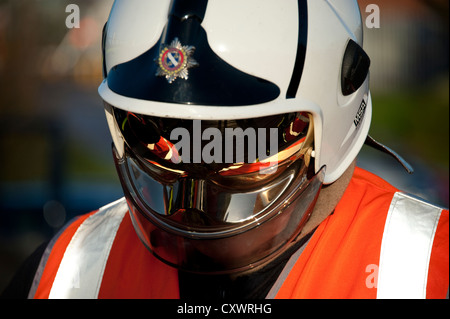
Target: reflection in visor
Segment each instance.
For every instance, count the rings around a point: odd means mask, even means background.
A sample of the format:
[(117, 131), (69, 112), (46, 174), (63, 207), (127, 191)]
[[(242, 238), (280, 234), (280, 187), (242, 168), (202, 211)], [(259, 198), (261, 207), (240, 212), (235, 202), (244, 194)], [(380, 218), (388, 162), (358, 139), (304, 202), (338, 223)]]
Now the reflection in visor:
[[(130, 209), (133, 224), (142, 242), (158, 257), (170, 265), (190, 271), (224, 273), (252, 267), (279, 253), (289, 242), (293, 241), (308, 218), (323, 181), (324, 169), (315, 175), (313, 165), (309, 166), (309, 155), (312, 149), (313, 127), (310, 114), (304, 113), (291, 113), (255, 119), (227, 121), (202, 121), (197, 128), (195, 121), (168, 119), (145, 116), (114, 109), (115, 118), (126, 143), (123, 157), (119, 158), (115, 151), (115, 162)], [(179, 148), (179, 140), (171, 138), (171, 131), (181, 128), (192, 135), (196, 129), (203, 131), (214, 128), (225, 134), (227, 128), (241, 128), (242, 132), (261, 129), (269, 130), (276, 127), (277, 151), (270, 150), (270, 141), (256, 141), (268, 154), (264, 159), (259, 157), (250, 161), (252, 155), (246, 152), (243, 160), (226, 163), (222, 160), (208, 162), (202, 159), (195, 161), (195, 151), (186, 157), (186, 149), (195, 150), (195, 143)], [(241, 135), (241, 139), (235, 137), (233, 146), (245, 150), (253, 144), (248, 136)], [(202, 141), (201, 149), (208, 145), (211, 141)], [(224, 153), (226, 146), (224, 142), (221, 146)]]
[[(263, 188), (257, 187), (249, 188), (244, 191), (238, 191), (220, 185), (210, 180), (191, 179), (182, 177), (170, 183), (165, 184), (147, 172), (148, 166), (126, 154), (124, 167), (127, 176), (137, 196), (154, 212), (167, 217), (166, 221), (171, 224), (175, 224), (179, 228), (187, 226), (204, 230), (212, 230), (228, 223), (239, 223), (248, 219), (256, 217), (275, 201), (286, 189), (293, 179), (292, 174), (284, 174)], [(202, 213), (192, 220), (183, 212), (190, 209)]]

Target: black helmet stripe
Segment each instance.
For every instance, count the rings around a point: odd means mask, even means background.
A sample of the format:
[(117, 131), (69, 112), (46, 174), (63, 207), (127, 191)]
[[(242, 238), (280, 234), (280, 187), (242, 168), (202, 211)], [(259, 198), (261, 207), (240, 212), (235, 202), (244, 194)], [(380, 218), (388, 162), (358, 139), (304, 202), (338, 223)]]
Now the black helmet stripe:
[(299, 27), (298, 34), (298, 42), (296, 58), (292, 75), (288, 88), (286, 96), (288, 99), (296, 97), (297, 91), (299, 86), (303, 71), (305, 61), (307, 40), (308, 26), (307, 0), (298, 0)]

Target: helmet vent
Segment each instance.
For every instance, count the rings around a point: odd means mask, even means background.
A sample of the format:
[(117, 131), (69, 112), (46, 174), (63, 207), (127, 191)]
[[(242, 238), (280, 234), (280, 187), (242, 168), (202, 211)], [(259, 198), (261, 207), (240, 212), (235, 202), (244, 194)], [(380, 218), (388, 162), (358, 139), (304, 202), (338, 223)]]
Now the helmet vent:
[(347, 46), (344, 56), (342, 65), (341, 78), (341, 82), (342, 94), (346, 96), (356, 92), (363, 83), (368, 75), (370, 64), (370, 59), (366, 53), (357, 43), (352, 40), (350, 40)]

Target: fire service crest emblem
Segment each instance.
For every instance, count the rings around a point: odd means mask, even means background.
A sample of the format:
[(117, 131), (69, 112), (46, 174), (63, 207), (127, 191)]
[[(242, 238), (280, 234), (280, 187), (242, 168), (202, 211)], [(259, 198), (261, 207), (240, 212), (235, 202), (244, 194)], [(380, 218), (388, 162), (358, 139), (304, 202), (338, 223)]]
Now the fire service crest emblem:
[(168, 46), (166, 45), (161, 51), (157, 59), (158, 69), (155, 76), (164, 76), (170, 84), (178, 78), (178, 77), (187, 80), (189, 74), (188, 70), (193, 67), (198, 66), (197, 62), (192, 56), (196, 48), (193, 46), (182, 45), (178, 38), (175, 38)]

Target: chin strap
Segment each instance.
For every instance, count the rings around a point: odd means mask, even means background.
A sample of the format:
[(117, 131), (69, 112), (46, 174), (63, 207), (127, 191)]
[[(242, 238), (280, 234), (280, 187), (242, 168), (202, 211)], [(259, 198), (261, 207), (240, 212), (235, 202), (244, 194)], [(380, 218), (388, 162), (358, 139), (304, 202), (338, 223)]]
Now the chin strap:
[(390, 155), (396, 159), (404, 168), (409, 174), (413, 174), (414, 170), (412, 166), (404, 159), (398, 154), (394, 151), (388, 147), (378, 142), (368, 135), (366, 139), (365, 144), (383, 152)]

